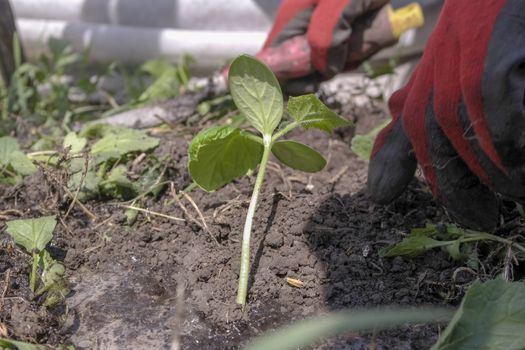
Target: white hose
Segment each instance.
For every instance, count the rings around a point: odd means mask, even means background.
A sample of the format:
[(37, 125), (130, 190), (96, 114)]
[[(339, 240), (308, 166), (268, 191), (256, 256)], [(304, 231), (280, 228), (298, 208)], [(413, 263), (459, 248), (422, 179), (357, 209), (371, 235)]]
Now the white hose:
[(270, 27), (281, 0), (12, 0), (14, 11), (17, 17), (21, 18), (93, 23), (158, 28), (171, 28), (201, 30), (244, 30), (267, 31)]
[(63, 40), (79, 51), (90, 48), (91, 59), (95, 62), (102, 62), (117, 61), (129, 63), (141, 63), (149, 59), (164, 57), (175, 62), (185, 54), (190, 54), (198, 60), (194, 67), (197, 72), (208, 72), (219, 67), (233, 57), (243, 53), (254, 54), (261, 48), (266, 36), (266, 32), (260, 31), (202, 31), (167, 29), (145, 28), (86, 23), (43, 20), (19, 19), (17, 23), (28, 57), (35, 57), (46, 48), (48, 40), (52, 37)]

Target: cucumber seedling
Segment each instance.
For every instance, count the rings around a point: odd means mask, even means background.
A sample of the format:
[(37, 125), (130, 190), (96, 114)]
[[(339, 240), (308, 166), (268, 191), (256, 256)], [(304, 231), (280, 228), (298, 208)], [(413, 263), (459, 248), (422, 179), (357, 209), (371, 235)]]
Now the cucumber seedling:
[(238, 292), (236, 302), (245, 306), (248, 286), (250, 251), (250, 239), (253, 220), (261, 187), (263, 182), (269, 157), (271, 152), (281, 162), (291, 168), (307, 172), (316, 172), (322, 170), (326, 164), (325, 159), (316, 151), (300, 142), (280, 139), (296, 127), (315, 128), (331, 133), (334, 128), (348, 125), (349, 122), (341, 118), (327, 107), (313, 94), (290, 98), (287, 104), (286, 113), (291, 117), (289, 122), (281, 123), (284, 112), (283, 96), (277, 79), (268, 67), (253, 57), (243, 55), (234, 60), (229, 71), (229, 88), (236, 106), (257, 133), (228, 126), (217, 126), (201, 132), (193, 138), (189, 148), (189, 171), (192, 178), (200, 187), (209, 192), (216, 190), (240, 176), (248, 174), (259, 165), (258, 171), (249, 206), (243, 231), (241, 261)]
[(53, 237), (53, 232), (56, 225), (56, 220), (55, 215), (31, 219), (23, 219), (8, 221), (6, 223), (6, 231), (13, 239), (16, 244), (24, 248), (27, 253), (31, 255), (32, 259), (29, 285), (35, 296), (39, 296), (47, 292), (44, 302), (44, 306), (52, 306), (64, 299), (69, 290), (67, 281), (65, 277), (65, 269), (62, 264), (54, 260), (46, 249), (46, 247)]

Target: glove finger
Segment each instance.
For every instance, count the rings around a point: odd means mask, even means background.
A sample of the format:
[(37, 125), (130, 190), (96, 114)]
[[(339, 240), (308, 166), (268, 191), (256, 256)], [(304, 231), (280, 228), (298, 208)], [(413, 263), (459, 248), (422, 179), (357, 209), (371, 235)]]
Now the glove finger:
[[(487, 154), (483, 151), (469, 119), (467, 113), (467, 109), (463, 102), (460, 105), (460, 123), (465, 131), (464, 135), (472, 148), (481, 166), (487, 174), (490, 180), (489, 186), (502, 195), (507, 198), (521, 203), (525, 202), (525, 184), (523, 180), (525, 177), (525, 170), (522, 165), (507, 167), (507, 172), (505, 173), (491, 161)], [(505, 156), (505, 152), (501, 153)]]
[(276, 47), (280, 45), (285, 41), (296, 36), (304, 35), (307, 31), (311, 18), (318, 0), (286, 0), (281, 3), (271, 30), (263, 46), (263, 50), (269, 47)]
[(432, 100), (426, 112), (425, 126), (429, 140), (428, 145), (428, 152), (435, 176), (437, 193), (433, 193), (456, 221), (470, 228), (486, 231), (492, 231), (496, 227), (499, 210), (499, 203), (494, 193), (484, 185), (480, 181), (470, 170), (445, 135), (435, 119)]
[(353, 24), (356, 19), (368, 13), (380, 8), (389, 2), (389, 0), (328, 0), (324, 1), (320, 1), (312, 14), (307, 33), (308, 41), (312, 49), (312, 63), (315, 68), (328, 78), (340, 72), (344, 69), (347, 60), (348, 44), (348, 40), (352, 33)]
[(417, 164), (412, 148), (412, 146), (401, 125), (401, 117), (393, 122), (379, 134), (374, 146), (374, 151), (369, 164), (368, 173), (368, 191), (373, 201), (382, 204), (387, 204), (394, 200), (402, 193), (414, 176)]
[(296, 36), (286, 41), (280, 46), (266, 48), (257, 53), (256, 57), (264, 62), (272, 71), (281, 82), (290, 79), (304, 77), (313, 73), (314, 70), (311, 64), (311, 51), (305, 35)]
[[(486, 125), (485, 130), (480, 130), (484, 126), (470, 121), (466, 113), (462, 115), (462, 122), (467, 124), (470, 132), (468, 136), (472, 146), (478, 154), (480, 161), (493, 181), (494, 189), (505, 196), (521, 202), (525, 201), (525, 38), (523, 34), (525, 29), (525, 23), (522, 16), (516, 15), (525, 13), (525, 2), (521, 0), (508, 0), (500, 13), (492, 31), (486, 55), (481, 84), (481, 94), (483, 102)], [(483, 133), (489, 134), (498, 155), (491, 154)], [(499, 156), (502, 166), (496, 166), (494, 160)]]
[[(521, 0), (507, 0), (498, 16), (490, 34), (490, 38), (482, 66), (479, 73), (481, 77), (481, 95), (474, 89), (464, 89), (465, 100), (468, 107), (474, 131), (480, 138), (481, 147), (491, 160), (501, 168), (521, 166), (525, 165), (525, 38), (524, 34), (525, 24), (523, 17), (525, 10), (525, 2)], [(476, 101), (473, 97), (477, 97), (482, 101), (484, 109), (477, 114), (471, 112), (472, 106)], [(472, 90), (476, 91), (478, 96), (473, 96)], [(470, 65), (466, 62), (462, 62), (466, 66)]]

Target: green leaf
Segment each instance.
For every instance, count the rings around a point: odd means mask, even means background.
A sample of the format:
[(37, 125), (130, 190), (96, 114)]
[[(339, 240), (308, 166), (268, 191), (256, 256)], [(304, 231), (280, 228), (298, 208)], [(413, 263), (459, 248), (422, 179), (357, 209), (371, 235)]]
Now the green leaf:
[(279, 83), (274, 75), (271, 71), (265, 64), (250, 56), (246, 55), (242, 55), (233, 61), (229, 70), (229, 88), (234, 101), (240, 112), (244, 114), (252, 126), (264, 135), (271, 135), (282, 119), (283, 111), (283, 97)]
[(403, 241), (393, 246), (386, 247), (380, 250), (379, 254), (383, 257), (404, 256), (414, 257), (422, 254), (428, 250), (438, 247), (441, 247), (450, 244), (449, 241), (443, 242), (436, 240), (426, 236), (420, 235), (411, 235), (401, 240)]
[(175, 97), (179, 95), (180, 81), (179, 83), (177, 75), (177, 71), (174, 66), (170, 71), (166, 71), (164, 74), (159, 77), (139, 96), (138, 100), (144, 102), (153, 102), (165, 100)]
[(156, 78), (160, 77), (167, 72), (171, 71), (174, 67), (174, 65), (164, 58), (156, 59), (149, 60), (145, 62), (141, 65), (140, 69)]
[(320, 154), (315, 150), (299, 142), (287, 140), (283, 140), (275, 142), (272, 148), (272, 152), (276, 158), (286, 165), (294, 169), (312, 173), (322, 170), (326, 166), (326, 161), (321, 154)]
[(26, 155), (21, 151), (15, 151), (11, 153), (9, 162), (11, 166), (15, 172), (21, 175), (26, 176), (30, 175), (36, 171), (36, 167)]
[[(99, 186), (102, 179), (93, 171), (88, 171), (85, 176), (81, 189), (79, 193), (78, 198), (81, 202), (85, 202), (91, 199), (97, 198), (100, 194), (100, 190)], [(80, 185), (80, 183), (82, 176), (82, 172), (78, 172), (71, 176), (68, 182), (68, 187), (72, 193), (76, 193), (77, 190)]]
[(44, 250), (46, 245), (50, 242), (53, 236), (53, 231), (56, 225), (56, 221), (55, 216), (48, 216), (39, 218), (31, 219), (12, 220), (7, 222), (7, 233), (14, 239), (15, 243), (25, 248), (28, 253), (31, 253), (36, 250), (40, 251)]
[(124, 200), (128, 200), (134, 197), (138, 194), (138, 187), (132, 181), (127, 178), (127, 167), (124, 165), (119, 165), (113, 169), (106, 179), (100, 183), (101, 190), (103, 194), (110, 197), (119, 199)]
[(319, 341), (327, 338), (350, 332), (372, 331), (376, 331), (387, 328), (406, 324), (407, 322), (416, 323), (424, 323), (441, 321), (450, 319), (452, 313), (449, 309), (439, 308), (428, 309), (423, 308), (399, 309), (382, 309), (377, 309), (358, 311), (352, 310), (334, 313), (330, 314), (326, 316), (298, 322), (292, 325), (273, 332), (269, 332), (250, 343), (243, 349), (248, 350), (266, 350), (271, 349), (288, 350), (297, 349), (314, 344)]
[(458, 260), (462, 258), (462, 255), (460, 249), (461, 245), (461, 241), (459, 240), (454, 240), (452, 243), (452, 244), (445, 246), (445, 249), (448, 253), (454, 260)]
[(51, 307), (64, 300), (66, 295), (69, 293), (69, 289), (67, 280), (65, 276), (65, 269), (62, 264), (54, 260), (46, 250), (42, 250), (39, 255), (40, 264), (42, 267), (42, 276), (41, 274), (42, 286), (34, 294), (38, 296), (47, 292), (43, 306)]
[(163, 183), (163, 179), (165, 178), (165, 165), (169, 163), (170, 155), (163, 157), (159, 159), (155, 157), (149, 157), (149, 161), (148, 164), (140, 175), (139, 179), (135, 183), (136, 187), (140, 193), (145, 194), (149, 193), (155, 198), (158, 196), (167, 185), (168, 184)]
[[(127, 226), (133, 226), (138, 216), (139, 211), (134, 209), (127, 209), (125, 212)], [(135, 206), (135, 207), (139, 207), (136, 203)]]
[(0, 337), (0, 348), (4, 349), (15, 350), (51, 350), (51, 348), (43, 345), (32, 344), (24, 342), (6, 339), (1, 339)]
[(141, 66), (141, 70), (151, 75), (155, 80), (142, 92), (138, 98), (139, 101), (144, 102), (150, 102), (164, 100), (178, 96), (181, 84), (178, 73), (179, 67), (162, 58), (148, 61)]
[(22, 181), (22, 177), (20, 176), (6, 176), (6, 174), (4, 174), (0, 173), (0, 184), (3, 184), (11, 186), (15, 185), (21, 181)]
[[(69, 173), (73, 174), (84, 171), (86, 167), (86, 160), (82, 158), (73, 158), (68, 161), (67, 162)], [(86, 168), (91, 169), (89, 161)]]
[(47, 345), (42, 345), (32, 344), (24, 342), (0, 338), (0, 349), (19, 350), (75, 350), (75, 347), (71, 345), (61, 345), (52, 347)]
[(93, 138), (99, 138), (103, 137), (111, 132), (111, 131), (116, 129), (117, 128), (108, 124), (98, 123), (91, 123), (93, 124), (88, 124), (83, 127), (79, 134), (80, 137)]
[(3, 136), (5, 137), (0, 137), (0, 165), (2, 165), (6, 166), (10, 163), (11, 157), (11, 153), (17, 151), (19, 151), (19, 146), (17, 141), (15, 138), (8, 136)]
[[(389, 257), (401, 255), (410, 256), (416, 256), (421, 254), (428, 250), (440, 247), (456, 260), (472, 255), (472, 249), (468, 249), (473, 242), (486, 240), (493, 241), (502, 241), (502, 239), (488, 233), (473, 230), (463, 229), (453, 224), (441, 225), (439, 226), (427, 223), (426, 227), (413, 229), (408, 237), (404, 238), (403, 241), (393, 246), (385, 247), (380, 251), (380, 255)], [(523, 247), (516, 245), (517, 248), (524, 249)], [(512, 244), (509, 240), (507, 244)]]
[(525, 349), (525, 284), (520, 282), (508, 283), (500, 279), (496, 279), (485, 283), (475, 282), (467, 292), (457, 312), (437, 342), (431, 350), (442, 350), (446, 349), (463, 350), (512, 350)]
[(364, 71), (366, 76), (370, 79), (375, 79), (384, 75), (391, 75), (395, 73), (395, 68), (397, 64), (396, 60), (394, 60), (377, 66), (373, 66), (367, 61), (364, 62), (361, 67), (362, 67)]
[(351, 141), (351, 149), (360, 159), (368, 161), (370, 159), (373, 147), (375, 136), (365, 135), (355, 135)]
[(263, 145), (254, 140), (245, 133), (238, 129), (227, 126), (221, 126), (212, 128), (199, 133), (192, 141), (189, 148), (189, 172), (194, 181), (202, 188), (208, 191), (213, 191), (223, 186), (238, 177), (244, 175), (249, 171), (254, 169), (259, 163), (261, 159), (263, 151)]
[(95, 160), (96, 164), (112, 159), (117, 159), (131, 152), (145, 152), (151, 150), (159, 145), (159, 139), (148, 136), (144, 131), (124, 128), (115, 128), (105, 134), (103, 138), (92, 145), (91, 152)]
[(370, 132), (364, 135), (356, 135), (352, 138), (351, 145), (351, 150), (360, 158), (366, 161), (370, 159), (375, 139), (381, 130), (382, 130), (390, 123), (391, 119), (388, 119), (372, 129)]
[(301, 124), (305, 129), (314, 128), (319, 129), (328, 133), (332, 132), (334, 128), (351, 125), (350, 122), (340, 117), (334, 112), (327, 107), (313, 94), (312, 94), (295, 97), (290, 97), (287, 106), (288, 112), (292, 118)]
[(9, 166), (18, 174), (25, 176), (29, 175), (35, 172), (36, 168), (34, 165), (21, 150), (19, 146), (18, 141), (12, 137), (7, 136), (3, 137), (0, 137), (0, 168)]
[(65, 137), (63, 142), (63, 146), (65, 149), (70, 148), (70, 153), (78, 153), (82, 151), (87, 143), (87, 139), (83, 137), (79, 137), (75, 132), (69, 132)]

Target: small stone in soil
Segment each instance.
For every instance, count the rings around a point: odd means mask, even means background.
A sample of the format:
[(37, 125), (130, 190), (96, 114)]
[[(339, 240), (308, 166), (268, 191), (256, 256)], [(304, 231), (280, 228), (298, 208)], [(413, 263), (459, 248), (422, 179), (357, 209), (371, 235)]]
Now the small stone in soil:
[(282, 247), (284, 243), (283, 235), (275, 230), (271, 230), (266, 237), (265, 241), (268, 246), (276, 249)]

